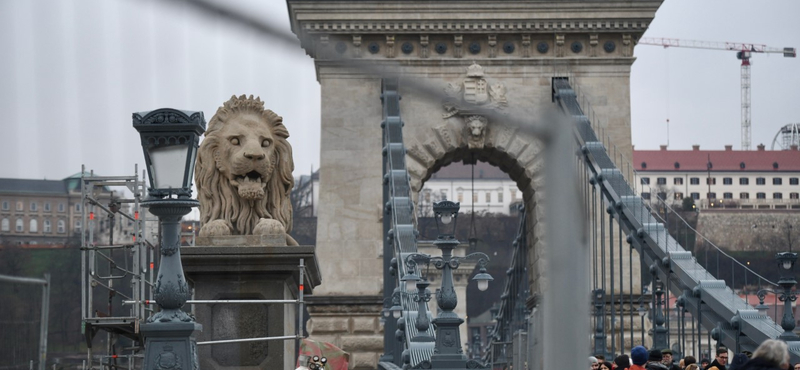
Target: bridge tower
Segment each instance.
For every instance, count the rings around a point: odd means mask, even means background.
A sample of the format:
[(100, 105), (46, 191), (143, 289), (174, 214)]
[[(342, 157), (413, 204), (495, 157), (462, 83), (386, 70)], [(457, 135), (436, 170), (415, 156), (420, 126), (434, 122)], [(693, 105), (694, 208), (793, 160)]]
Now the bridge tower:
[[(473, 157), (500, 167), (518, 184), (528, 211), (529, 272), (532, 297), (538, 293), (547, 269), (542, 250), (547, 238), (539, 232), (548, 212), (536, 203), (547, 195), (542, 191), (540, 144), (532, 137), (502, 121), (503, 113), (533, 117), (552, 108), (552, 78), (567, 71), (578, 81), (583, 96), (591, 103), (593, 113), (620, 153), (631, 158), (630, 92), (629, 83), (634, 46), (651, 22), (662, 0), (610, 1), (573, 0), (569, 1), (407, 1), (287, 0), (292, 29), (315, 64), (321, 91), (321, 156), (317, 248), (323, 279), (309, 300), (309, 333), (313, 338), (331, 341), (352, 354), (351, 367), (374, 368), (384, 347), (379, 318), (383, 302), (383, 262), (381, 122), (381, 77), (374, 73), (379, 69), (400, 75), (401, 111), (411, 184), (416, 192), (436, 170), (454, 161), (468, 161)], [(437, 86), (447, 95), (435, 100), (410, 87), (416, 82)], [(458, 105), (466, 101), (498, 112), (489, 119)]]

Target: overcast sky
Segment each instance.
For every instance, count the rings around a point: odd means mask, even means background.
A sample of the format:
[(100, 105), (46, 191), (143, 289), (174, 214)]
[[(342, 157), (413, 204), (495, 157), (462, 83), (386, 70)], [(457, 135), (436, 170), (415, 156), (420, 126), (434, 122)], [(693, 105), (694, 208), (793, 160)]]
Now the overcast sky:
[[(305, 174), (319, 165), (319, 91), (312, 60), (302, 51), (262, 37), (248, 29), (203, 15), (179, 3), (147, 0), (0, 0), (0, 105), (2, 132), (0, 147), (0, 177), (60, 179), (80, 171), (81, 163), (103, 175), (133, 175), (134, 164), (143, 162), (138, 136), (131, 124), (131, 112), (167, 107), (204, 111), (208, 121), (219, 105), (232, 95), (245, 93), (260, 96), (267, 106), (284, 117), (295, 153), (295, 175)], [(734, 52), (637, 46), (631, 81), (633, 142), (639, 149), (654, 149), (667, 142), (666, 118), (670, 118), (670, 148), (689, 149), (693, 143), (709, 149), (722, 149), (725, 143), (740, 147), (740, 64)], [(665, 0), (646, 36), (716, 41), (755, 42), (777, 47), (800, 47), (800, 1)], [(752, 58), (752, 143), (770, 145), (779, 126), (800, 121), (800, 60), (760, 54)], [(289, 31), (288, 16), (284, 0), (240, 0), (227, 3)]]

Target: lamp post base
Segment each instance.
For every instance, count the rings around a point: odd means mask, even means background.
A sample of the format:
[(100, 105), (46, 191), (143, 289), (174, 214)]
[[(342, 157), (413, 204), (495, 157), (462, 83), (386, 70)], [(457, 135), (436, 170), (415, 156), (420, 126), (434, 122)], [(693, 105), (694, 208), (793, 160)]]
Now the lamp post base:
[(160, 322), (141, 325), (141, 331), (146, 339), (145, 348), (145, 357), (143, 369), (174, 369), (187, 370), (198, 369), (196, 341), (191, 335), (202, 330), (202, 325), (192, 322)]
[(792, 332), (784, 332), (777, 338), (784, 341), (796, 341), (800, 340), (800, 336)]
[[(437, 327), (436, 348), (435, 353), (431, 356), (430, 363), (432, 369), (487, 369), (488, 367), (480, 361), (473, 359), (468, 359), (463, 353), (461, 347), (459, 331), (459, 325), (465, 321), (450, 312), (450, 316), (444, 313), (434, 320)], [(448, 317), (441, 317), (443, 314)]]

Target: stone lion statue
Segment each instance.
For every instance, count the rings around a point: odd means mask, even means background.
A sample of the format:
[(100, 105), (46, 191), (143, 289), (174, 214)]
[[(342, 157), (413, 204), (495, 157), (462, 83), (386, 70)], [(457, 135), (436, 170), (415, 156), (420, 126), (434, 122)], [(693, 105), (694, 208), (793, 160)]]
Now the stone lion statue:
[(292, 228), (292, 207), (290, 201), (290, 192), (294, 184), (292, 173), (294, 168), (291, 145), (286, 141), (290, 134), (282, 122), (282, 117), (265, 108), (260, 98), (242, 96), (234, 96), (220, 107), (210, 121), (197, 155), (195, 177), (200, 205), (201, 225), (199, 236), (243, 235), (256, 235), (286, 233), (287, 245), (298, 245), (289, 234)]
[(484, 139), (488, 123), (488, 121), (484, 116), (473, 115), (466, 118), (466, 122), (468, 135), (468, 148), (482, 148), (484, 144)]

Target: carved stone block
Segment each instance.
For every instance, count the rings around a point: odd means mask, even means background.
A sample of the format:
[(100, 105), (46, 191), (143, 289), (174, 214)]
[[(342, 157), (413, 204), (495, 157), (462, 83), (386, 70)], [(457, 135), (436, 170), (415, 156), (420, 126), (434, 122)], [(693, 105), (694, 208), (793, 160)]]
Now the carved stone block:
[(420, 38), (420, 57), (423, 58), (428, 58), (429, 56), (429, 36), (427, 35), (421, 35)]
[(455, 35), (454, 38), (454, 50), (453, 50), (455, 59), (456, 58), (462, 58), (463, 54), (463, 35)]

